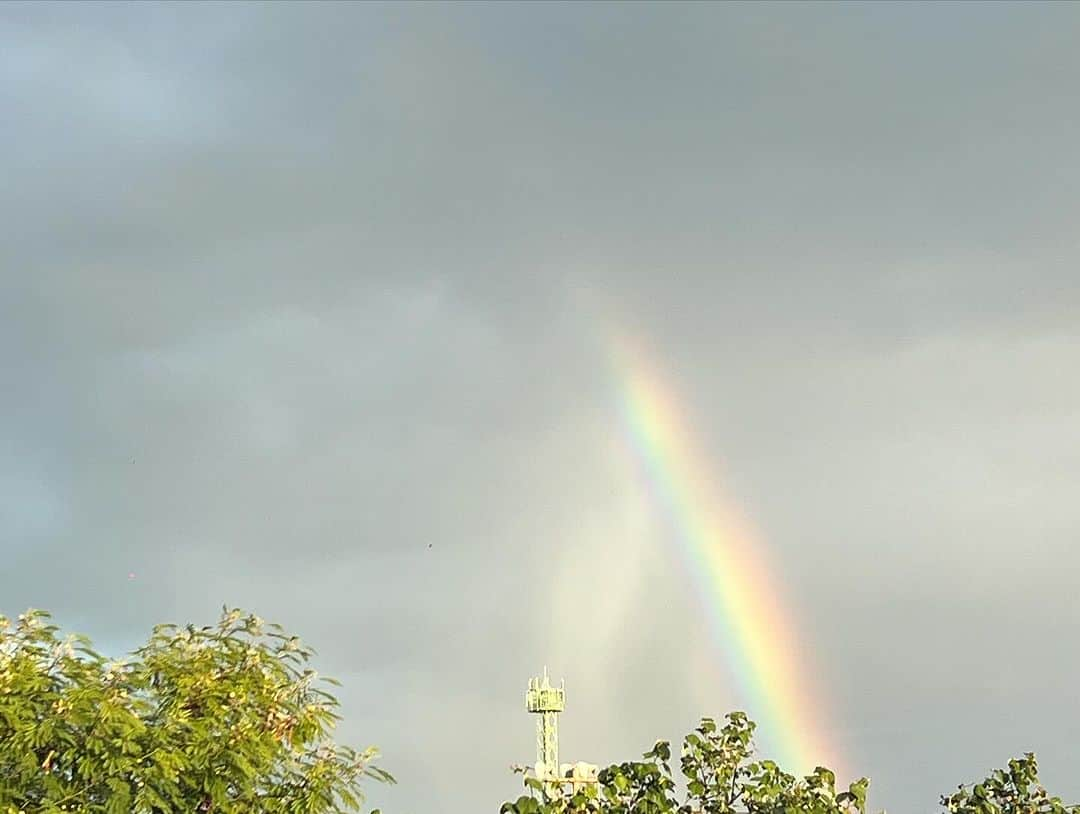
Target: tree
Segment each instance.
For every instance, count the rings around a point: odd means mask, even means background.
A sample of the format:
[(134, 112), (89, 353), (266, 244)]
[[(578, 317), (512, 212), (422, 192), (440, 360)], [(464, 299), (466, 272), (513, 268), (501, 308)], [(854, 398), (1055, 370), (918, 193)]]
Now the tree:
[[(800, 779), (781, 770), (774, 762), (753, 758), (752, 737), (756, 725), (740, 712), (729, 714), (722, 729), (707, 717), (684, 741), (680, 766), (686, 782), (686, 798), (681, 805), (676, 798), (676, 786), (670, 770), (670, 744), (660, 740), (640, 761), (611, 765), (599, 773), (597, 783), (569, 795), (529, 777), (526, 781), (531, 793), (501, 807), (501, 814), (726, 814), (865, 814), (868, 780), (863, 777), (838, 794), (833, 772), (821, 767)], [(957, 792), (940, 798), (947, 814), (1080, 814), (1080, 805), (1064, 805), (1059, 797), (1051, 797), (1040, 783), (1034, 754), (1011, 760), (1006, 770), (995, 770), (983, 782), (959, 787)]]
[(1034, 754), (1028, 753), (1021, 758), (1009, 760), (1007, 769), (994, 770), (983, 782), (961, 787), (951, 795), (942, 796), (941, 803), (949, 814), (1080, 814), (1080, 805), (1067, 806), (1057, 797), (1050, 797), (1039, 781), (1037, 761)]
[(609, 766), (598, 774), (598, 782), (571, 795), (551, 791), (532, 777), (526, 781), (532, 793), (502, 806), (501, 814), (722, 814), (864, 814), (868, 781), (864, 778), (850, 785), (846, 791), (836, 792), (834, 773), (820, 766), (812, 774), (801, 779), (782, 771), (775, 762), (753, 758), (752, 735), (756, 725), (742, 712), (729, 713), (722, 729), (708, 717), (684, 740), (680, 766), (687, 785), (685, 801), (679, 804), (670, 765), (670, 744), (660, 740), (641, 760)]
[(217, 626), (208, 627), (156, 626), (147, 644), (122, 662), (108, 662), (80, 635), (60, 640), (47, 612), (29, 611), (14, 624), (0, 616), (0, 813), (79, 811), (89, 814), (279, 814), (320, 814), (359, 810), (363, 797), (360, 782), (366, 778), (393, 783), (391, 775), (372, 765), (378, 753), (373, 747), (359, 752), (333, 743), (330, 733), (338, 719), (335, 696), (315, 686), (316, 672), (302, 667), (314, 652), (279, 628), (238, 610), (224, 610)]

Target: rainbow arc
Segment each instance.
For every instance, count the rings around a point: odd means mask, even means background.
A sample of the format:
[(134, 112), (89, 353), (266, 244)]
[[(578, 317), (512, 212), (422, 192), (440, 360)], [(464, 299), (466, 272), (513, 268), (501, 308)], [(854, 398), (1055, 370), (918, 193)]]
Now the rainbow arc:
[(622, 336), (609, 332), (609, 343), (619, 384), (619, 411), (622, 431), (644, 472), (657, 507), (667, 516), (684, 562), (708, 614), (711, 635), (730, 666), (747, 701), (747, 713), (759, 724), (758, 737), (784, 769), (805, 775), (819, 765), (835, 766), (836, 755), (830, 749), (822, 726), (823, 704), (803, 663), (802, 644), (784, 600), (786, 595), (768, 562), (768, 549), (735, 509), (726, 503), (709, 462), (689, 433), (690, 424), (677, 401), (674, 389), (662, 377), (641, 346)]

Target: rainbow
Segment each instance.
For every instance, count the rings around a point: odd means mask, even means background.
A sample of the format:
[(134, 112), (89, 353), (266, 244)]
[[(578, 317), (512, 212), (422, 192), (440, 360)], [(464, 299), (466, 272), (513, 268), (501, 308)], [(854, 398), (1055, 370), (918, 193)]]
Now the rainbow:
[(824, 717), (823, 704), (799, 658), (801, 642), (783, 602), (785, 592), (768, 566), (767, 550), (736, 510), (726, 504), (704, 457), (688, 434), (689, 423), (678, 406), (674, 390), (662, 379), (644, 350), (624, 335), (607, 332), (617, 382), (618, 408), (622, 432), (644, 473), (651, 492), (673, 528), (682, 556), (708, 615), (710, 631), (745, 697), (747, 714), (758, 723), (758, 735), (783, 770), (804, 775), (820, 764), (838, 770), (820, 722)]

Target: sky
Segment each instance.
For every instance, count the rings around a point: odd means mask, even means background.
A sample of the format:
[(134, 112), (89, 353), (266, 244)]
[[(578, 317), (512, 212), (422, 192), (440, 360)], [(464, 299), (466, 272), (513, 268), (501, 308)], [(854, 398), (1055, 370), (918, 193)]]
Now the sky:
[[(645, 479), (618, 418), (629, 371), (611, 362), (615, 332), (646, 350), (683, 418), (681, 428), (721, 499), (738, 508), (774, 574), (760, 606), (781, 608), (796, 634), (799, 676), (844, 781), (870, 775), (873, 810), (933, 811), (939, 796), (1032, 749), (1052, 792), (1077, 801), (1080, 478), (1080, 109), (1080, 4), (116, 4), (0, 4), (0, 613), (42, 608), (110, 653), (135, 648), (158, 622), (212, 623), (225, 603), (280, 623), (319, 650), (316, 668), (343, 681), (341, 741), (379, 747), (399, 786), (368, 791), (387, 812), (493, 812), (521, 788), (508, 765), (534, 761), (534, 727), (522, 704), (527, 679), (546, 666), (567, 684), (561, 757), (598, 763), (636, 758), (659, 738), (677, 741), (701, 718), (749, 707), (736, 644), (717, 634), (716, 605)], [(781, 718), (758, 739), (765, 750), (789, 737)]]

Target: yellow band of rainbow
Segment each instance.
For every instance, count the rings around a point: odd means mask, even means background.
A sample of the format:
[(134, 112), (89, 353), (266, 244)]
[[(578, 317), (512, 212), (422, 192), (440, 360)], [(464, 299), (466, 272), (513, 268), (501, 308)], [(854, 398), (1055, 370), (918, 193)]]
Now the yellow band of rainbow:
[(644, 350), (625, 336), (610, 334), (608, 346), (612, 355), (619, 389), (618, 406), (623, 433), (646, 476), (658, 506), (666, 514), (708, 614), (711, 633), (744, 694), (748, 715), (758, 723), (758, 739), (785, 771), (805, 775), (821, 764), (837, 769), (820, 724), (826, 714), (819, 694), (812, 690), (812, 680), (800, 665), (801, 642), (785, 606), (785, 593), (767, 563), (767, 549), (732, 508), (726, 505), (706, 459), (688, 433), (689, 423), (677, 404), (674, 389), (662, 378)]

